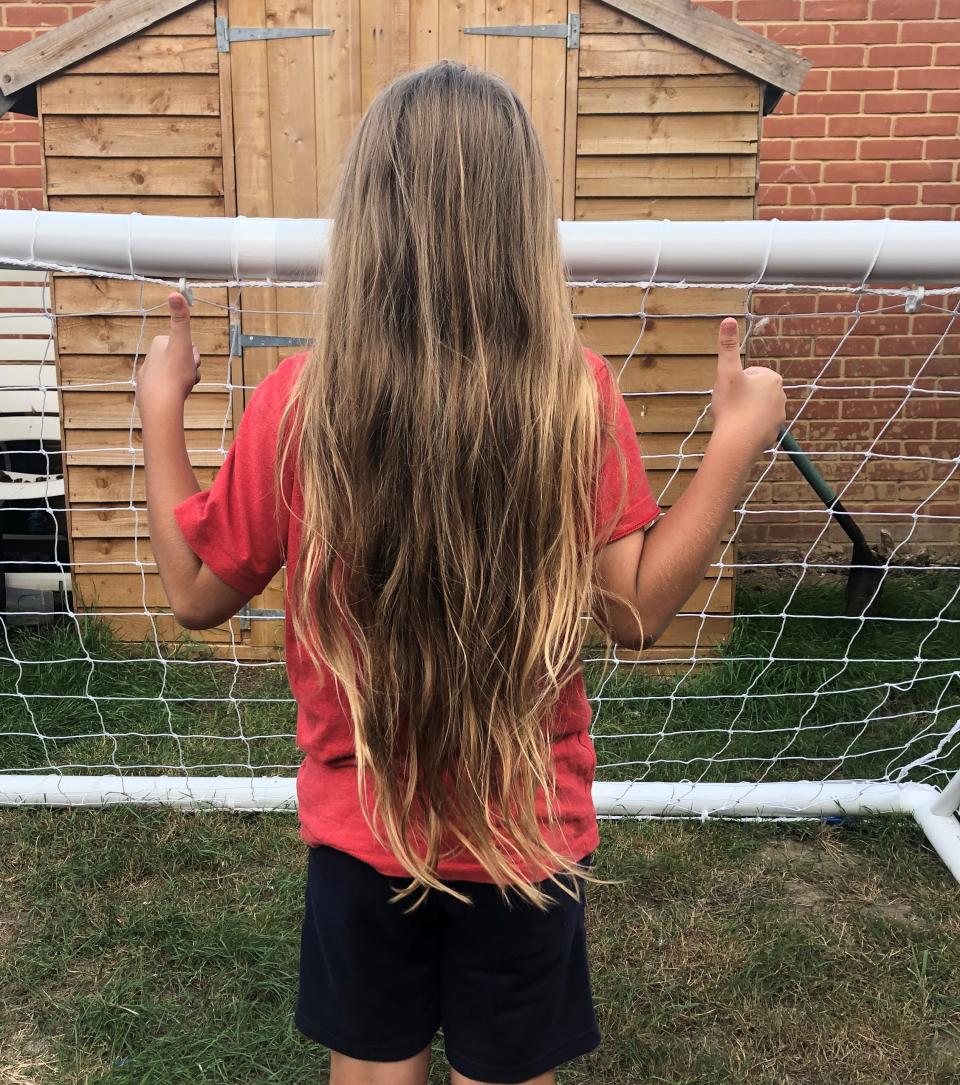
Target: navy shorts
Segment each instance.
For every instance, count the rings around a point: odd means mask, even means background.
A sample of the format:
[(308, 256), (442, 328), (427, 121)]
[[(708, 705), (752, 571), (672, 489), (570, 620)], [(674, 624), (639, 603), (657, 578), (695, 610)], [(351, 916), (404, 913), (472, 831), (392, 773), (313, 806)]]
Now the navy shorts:
[(583, 883), (577, 901), (547, 881), (540, 887), (558, 902), (543, 912), (512, 894), (508, 905), (494, 885), (461, 881), (448, 883), (472, 898), (472, 906), (433, 890), (414, 912), (405, 912), (414, 898), (391, 904), (389, 897), (406, 882), (382, 875), (366, 863), (330, 847), (310, 847), (295, 1024), (305, 1036), (354, 1059), (389, 1062), (410, 1058), (429, 1045), (442, 1026), (447, 1061), (462, 1075), (485, 1083), (522, 1083), (599, 1046), (600, 1035), (592, 1003), (585, 938)]

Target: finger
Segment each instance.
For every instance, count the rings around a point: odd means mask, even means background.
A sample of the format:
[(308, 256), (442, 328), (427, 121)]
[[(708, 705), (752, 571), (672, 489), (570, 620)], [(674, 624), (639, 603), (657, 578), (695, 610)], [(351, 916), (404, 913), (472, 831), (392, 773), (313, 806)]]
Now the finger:
[(191, 338), (191, 330), (189, 308), (186, 301), (180, 293), (176, 292), (169, 295), (168, 300), (171, 316), (169, 343), (170, 347), (183, 353), (188, 357), (193, 356), (193, 348)]
[(718, 337), (718, 372), (737, 373), (742, 372), (742, 365), (739, 347), (739, 335), (736, 319), (729, 317), (721, 321)]

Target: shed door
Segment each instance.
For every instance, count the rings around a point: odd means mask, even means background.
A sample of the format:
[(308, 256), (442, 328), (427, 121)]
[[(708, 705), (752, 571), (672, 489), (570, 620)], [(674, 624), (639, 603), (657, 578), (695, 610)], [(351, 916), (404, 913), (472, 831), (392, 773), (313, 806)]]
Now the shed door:
[[(503, 36), (463, 33), (463, 28), (567, 23), (568, 0), (244, 0), (217, 0), (217, 15), (226, 22), (219, 35), (245, 28), (331, 30), (332, 34), (229, 41), (229, 51), (220, 53), (221, 71), (229, 86), (233, 119), (236, 214), (252, 217), (325, 218), (347, 145), (363, 113), (377, 92), (400, 73), (448, 57), (496, 71), (509, 81), (531, 113), (545, 148), (559, 209), (563, 206), (565, 107), (568, 63), (575, 79), (576, 55), (563, 37)], [(245, 335), (300, 337), (307, 332), (297, 314), (310, 300), (309, 290), (247, 288), (231, 302), (241, 308), (240, 331)], [(240, 413), (253, 388), (299, 345), (244, 347), (241, 356), (232, 358), (233, 381), (245, 385), (245, 394), (235, 396), (234, 407)], [(257, 619), (250, 624), (250, 644), (268, 645), (283, 634), (279, 622)], [(276, 583), (251, 603), (251, 610), (282, 608), (280, 586)]]

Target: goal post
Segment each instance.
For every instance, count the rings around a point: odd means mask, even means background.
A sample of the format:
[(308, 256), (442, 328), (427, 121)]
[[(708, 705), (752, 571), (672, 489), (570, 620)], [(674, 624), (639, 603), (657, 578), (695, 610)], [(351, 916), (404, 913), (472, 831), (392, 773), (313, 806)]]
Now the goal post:
[[(698, 464), (709, 430), (711, 340), (722, 315), (739, 317), (749, 360), (779, 367), (788, 390), (788, 427), (873, 545), (879, 575), (876, 603), (858, 615), (844, 614), (834, 585), (849, 574), (849, 543), (781, 446), (764, 453), (701, 588), (689, 600), (651, 674), (617, 651), (611, 661), (585, 650), (584, 665), (614, 664), (591, 688), (598, 767), (594, 798), (600, 817), (791, 819), (911, 814), (958, 882), (960, 866), (960, 223), (914, 221), (768, 222), (562, 222), (558, 225), (577, 319), (585, 338), (611, 359), (641, 436), (647, 468), (661, 505), (669, 505)], [(32, 365), (44, 395), (64, 398), (64, 429), (86, 410), (90, 429), (71, 435), (104, 484), (65, 498), (76, 516), (106, 513), (131, 520), (123, 548), (81, 546), (62, 574), (98, 577), (128, 603), (97, 608), (139, 621), (157, 654), (118, 661), (99, 656), (72, 607), (63, 615), (76, 637), (71, 653), (42, 663), (0, 613), (0, 805), (106, 806), (122, 801), (196, 809), (289, 810), (296, 805), (293, 730), (263, 716), (260, 699), (243, 686), (253, 663), (230, 634), (224, 657), (191, 665), (234, 670), (229, 689), (181, 694), (166, 682), (175, 665), (159, 650), (170, 615), (155, 594), (155, 565), (140, 551), (138, 525), (145, 524), (133, 432), (132, 371), (163, 311), (146, 289), (237, 290), (218, 316), (238, 328), (250, 292), (275, 287), (284, 298), (322, 281), (330, 221), (0, 211), (0, 268), (76, 276), (139, 291), (133, 310), (125, 293), (70, 291), (47, 313), (58, 330), (57, 377), (51, 388), (52, 347), (0, 320), (0, 371)], [(200, 447), (207, 469), (226, 452), (231, 392), (246, 385), (236, 361), (244, 343), (210, 327), (209, 344), (222, 363), (223, 418), (209, 418), (219, 400), (212, 395), (196, 433), (225, 435)], [(162, 671), (160, 685), (118, 695), (108, 684), (113, 667), (148, 667)], [(94, 313), (107, 346), (76, 331)], [(215, 713), (194, 726), (182, 705), (195, 702)], [(290, 305), (284, 329), (305, 306)]]

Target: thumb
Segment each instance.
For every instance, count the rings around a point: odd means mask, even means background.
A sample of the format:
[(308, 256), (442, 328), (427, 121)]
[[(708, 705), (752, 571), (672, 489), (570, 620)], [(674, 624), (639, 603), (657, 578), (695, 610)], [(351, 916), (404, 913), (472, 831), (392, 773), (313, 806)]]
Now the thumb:
[(737, 373), (742, 372), (742, 365), (739, 347), (739, 335), (736, 319), (729, 317), (721, 321), (718, 338), (718, 372)]
[(177, 291), (168, 297), (168, 305), (170, 309), (171, 319), (169, 341), (170, 347), (191, 358), (193, 354), (189, 308), (185, 298)]

